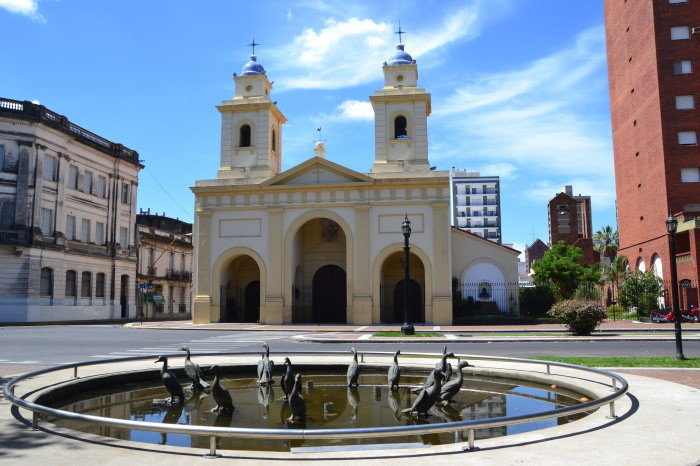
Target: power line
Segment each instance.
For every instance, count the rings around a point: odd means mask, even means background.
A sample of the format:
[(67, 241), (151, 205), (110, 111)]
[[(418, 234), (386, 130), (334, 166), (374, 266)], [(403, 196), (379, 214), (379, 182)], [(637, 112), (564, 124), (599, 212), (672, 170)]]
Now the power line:
[(163, 186), (158, 180), (153, 173), (149, 170), (147, 166), (145, 168), (147, 172), (151, 175), (160, 188), (167, 194), (174, 203), (184, 211), (189, 218), (193, 220), (192, 214), (179, 203)]

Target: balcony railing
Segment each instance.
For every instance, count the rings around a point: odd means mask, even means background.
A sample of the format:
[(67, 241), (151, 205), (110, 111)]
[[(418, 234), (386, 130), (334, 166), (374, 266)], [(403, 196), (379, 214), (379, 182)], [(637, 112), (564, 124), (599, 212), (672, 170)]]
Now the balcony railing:
[(192, 277), (192, 273), (188, 271), (176, 270), (168, 269), (166, 272), (166, 279), (178, 281), (191, 281)]

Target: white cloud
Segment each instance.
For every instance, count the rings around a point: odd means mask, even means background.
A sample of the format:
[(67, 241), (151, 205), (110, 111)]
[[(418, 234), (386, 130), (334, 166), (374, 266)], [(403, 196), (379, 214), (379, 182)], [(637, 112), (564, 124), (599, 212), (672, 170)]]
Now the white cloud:
[[(611, 138), (606, 101), (605, 47), (603, 27), (596, 27), (578, 34), (575, 44), (554, 54), (535, 61), (522, 69), (482, 76), (461, 87), (451, 95), (434, 102), (433, 124), (438, 123), (443, 130), (438, 147), (445, 150), (430, 153), (438, 159), (450, 159), (451, 163), (469, 166), (492, 165), (494, 169), (502, 168), (509, 174), (518, 173), (529, 177), (531, 182), (517, 186), (532, 199), (543, 200), (551, 198), (564, 184), (574, 184), (577, 191), (594, 196), (594, 204), (610, 207), (614, 199), (614, 188)], [(537, 182), (540, 190), (547, 189), (547, 196), (535, 195), (531, 187)], [(576, 180), (569, 179), (574, 172)]]
[[(392, 55), (393, 25), (387, 22), (379, 22), (358, 17), (351, 17), (343, 20), (327, 19), (324, 26), (318, 29), (308, 28), (295, 37), (291, 44), (273, 52), (275, 60), (284, 71), (279, 72), (278, 87), (284, 89), (296, 88), (335, 89), (353, 86), (369, 82), (381, 76), (381, 64)], [(416, 30), (407, 41), (406, 50), (416, 59), (427, 55), (452, 42), (475, 37), (480, 33), (483, 0), (473, 0), (469, 5), (458, 10), (448, 12), (439, 24), (434, 24), (423, 30)], [(322, 11), (331, 10), (326, 2), (307, 2)]]
[(288, 9), (286, 15), (286, 19), (289, 21), (291, 21), (293, 18), (292, 10)]
[(340, 113), (339, 117), (342, 119), (359, 120), (366, 120), (370, 121), (374, 120), (374, 112), (370, 102), (354, 100), (345, 100), (336, 108)]
[(38, 12), (38, 0), (0, 0), (0, 8), (4, 9), (10, 12), (27, 16), (35, 21), (44, 22), (45, 18)]

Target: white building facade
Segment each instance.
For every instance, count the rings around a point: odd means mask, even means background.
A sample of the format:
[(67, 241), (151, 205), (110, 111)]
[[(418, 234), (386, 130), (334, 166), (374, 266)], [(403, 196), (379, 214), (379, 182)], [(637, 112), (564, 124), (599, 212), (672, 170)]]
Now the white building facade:
[(452, 224), (456, 227), (502, 245), (500, 189), (500, 180), (498, 176), (482, 176), (477, 172), (458, 171), (453, 168), (450, 173), (452, 197)]
[(31, 102), (0, 99), (0, 264), (0, 322), (37, 322), (118, 319), (133, 317), (136, 273), (135, 225), (138, 173), (141, 168), (137, 152), (110, 141), (70, 122), (66, 117)]

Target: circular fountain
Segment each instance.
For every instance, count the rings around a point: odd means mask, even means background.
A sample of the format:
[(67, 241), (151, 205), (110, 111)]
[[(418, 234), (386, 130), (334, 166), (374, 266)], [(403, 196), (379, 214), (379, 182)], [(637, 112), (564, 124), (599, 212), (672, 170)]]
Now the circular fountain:
[[(218, 365), (222, 385), (231, 395), (235, 409), (232, 413), (215, 414), (216, 403), (210, 394), (185, 387), (185, 403), (171, 403), (152, 362), (156, 358), (128, 358), (72, 364), (38, 371), (13, 379), (4, 388), (9, 401), (34, 412), (35, 424), (43, 414), (48, 422), (76, 431), (132, 441), (209, 450), (212, 455), (218, 450), (315, 451), (359, 445), (410, 448), (465, 442), (465, 449), (472, 448), (477, 441), (559, 426), (580, 419), (603, 405), (609, 405), (613, 416), (613, 402), (627, 391), (627, 384), (620, 376), (603, 371), (553, 362), (463, 355), (456, 355), (473, 364), (463, 369), (464, 383), (452, 402), (436, 404), (424, 417), (408, 411), (435, 363), (434, 355), (402, 353), (400, 386), (392, 391), (387, 380), (387, 370), (393, 361), (394, 352), (365, 352), (360, 355), (361, 374), (358, 387), (347, 387), (346, 370), (350, 358), (348, 352), (305, 352), (288, 354), (294, 362), (294, 371), (304, 376), (302, 394), (306, 402), (306, 418), (302, 421), (290, 421), (290, 408), (279, 385), (283, 355), (269, 355), (279, 365), (271, 386), (259, 386), (256, 368), (258, 353), (205, 354), (193, 355), (203, 367)], [(170, 355), (171, 369), (185, 383), (180, 355)], [(34, 392), (28, 397), (14, 396), (21, 388)]]

